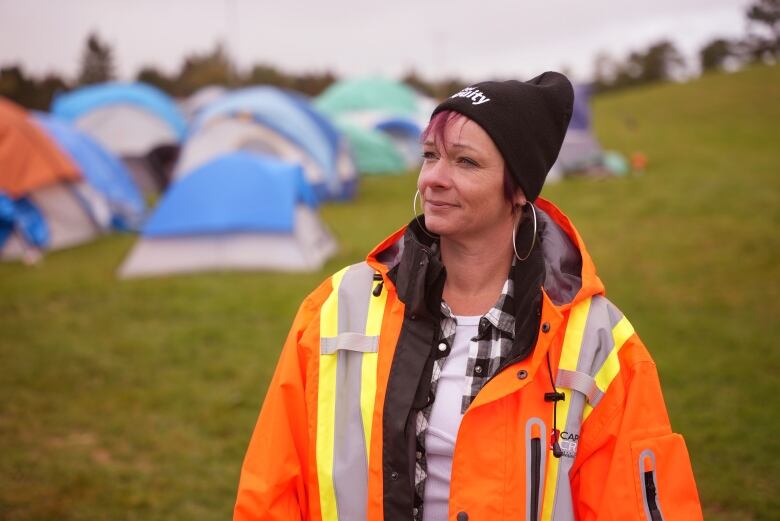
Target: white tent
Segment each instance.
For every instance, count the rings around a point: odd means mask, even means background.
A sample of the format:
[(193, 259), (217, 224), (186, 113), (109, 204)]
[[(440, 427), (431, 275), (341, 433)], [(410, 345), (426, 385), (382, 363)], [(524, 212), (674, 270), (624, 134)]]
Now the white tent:
[[(26, 198), (35, 210), (37, 218), (41, 219), (40, 224), (45, 227), (48, 239), (44, 247), (46, 251), (67, 248), (91, 241), (110, 227), (111, 211), (105, 198), (84, 182), (73, 183), (61, 182), (40, 188), (28, 194)], [(33, 246), (21, 235), (24, 231), (17, 228), (0, 247), (0, 258), (7, 260), (25, 259), (39, 248)], [(32, 226), (28, 213), (27, 224)]]

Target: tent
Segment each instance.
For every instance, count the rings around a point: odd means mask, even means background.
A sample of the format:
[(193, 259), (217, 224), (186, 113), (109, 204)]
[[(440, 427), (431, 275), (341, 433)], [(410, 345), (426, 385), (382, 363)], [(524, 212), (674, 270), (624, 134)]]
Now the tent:
[(238, 150), (256, 151), (301, 164), (307, 179), (322, 200), (350, 198), (355, 193), (357, 173), (345, 141), (330, 122), (316, 111), (306, 99), (299, 95), (272, 87), (263, 86), (242, 89), (222, 97), (212, 104), (202, 109), (194, 121), (174, 174), (177, 179), (217, 156)]
[(357, 168), (362, 174), (392, 174), (404, 172), (407, 168), (403, 154), (399, 151), (390, 137), (379, 131), (360, 127), (347, 121), (338, 119), (334, 121), (338, 128), (347, 136), (350, 141)]
[[(434, 103), (419, 94), (403, 83), (375, 77), (344, 80), (331, 86), (316, 99), (315, 106), (334, 120), (338, 125), (347, 124), (371, 133), (376, 132), (385, 135), (404, 161), (393, 166), (396, 172), (400, 173), (419, 165), (421, 156), (420, 135), (429, 118)], [(358, 165), (365, 165), (371, 162), (366, 156), (360, 159), (356, 158)], [(354, 149), (363, 148), (364, 144), (350, 142)], [(366, 170), (359, 168), (362, 173), (376, 173), (378, 170)], [(383, 169), (383, 173), (391, 172)]]
[(151, 276), (212, 270), (250, 270), (309, 271), (319, 269), (336, 250), (336, 243), (316, 213), (316, 197), (305, 179), (301, 166), (265, 156), (242, 151), (219, 157), (199, 167), (172, 185), (144, 227), (141, 237), (118, 271), (121, 277)]
[(81, 179), (75, 164), (52, 143), (50, 139), (32, 124), (26, 110), (5, 98), (0, 97), (0, 170), (0, 191), (14, 198), (20, 197), (47, 185), (63, 181), (77, 181)]
[(315, 101), (315, 106), (324, 113), (330, 115), (340, 115), (345, 113), (370, 111), (390, 113), (400, 115), (416, 115), (418, 108), (418, 96), (413, 89), (402, 83), (379, 77), (368, 77), (345, 80), (335, 83), (325, 90)]
[(111, 212), (110, 219), (113, 228), (121, 230), (134, 230), (139, 229), (144, 216), (145, 204), (141, 193), (125, 165), (94, 140), (64, 120), (48, 114), (36, 113), (35, 120), (60, 148), (73, 159), (87, 183), (106, 199)]
[(229, 91), (224, 87), (216, 85), (209, 85), (199, 89), (185, 99), (179, 101), (177, 104), (187, 121), (192, 121), (200, 111), (226, 94)]
[(601, 165), (602, 157), (602, 149), (593, 132), (591, 123), (590, 102), (591, 89), (589, 85), (574, 85), (575, 96), (571, 120), (558, 157), (556, 165), (562, 172), (585, 171), (592, 168), (597, 168)]
[(0, 256), (3, 260), (37, 257), (40, 251), (69, 247), (92, 239), (108, 226), (109, 213), (107, 203), (94, 189), (82, 181), (77, 165), (58, 148), (32, 120), (24, 109), (0, 97), (0, 208)]
[[(403, 160), (394, 173), (402, 173), (419, 165), (421, 160), (422, 150), (420, 138), (425, 125), (418, 118), (406, 115), (395, 115), (386, 113), (370, 111), (348, 113), (335, 117), (337, 127), (341, 128), (345, 124), (362, 129), (373, 134), (379, 134), (389, 142)], [(376, 173), (376, 171), (360, 169), (364, 173)], [(360, 147), (356, 143), (352, 143), (354, 149)]]
[(422, 155), (422, 146), (420, 140), (423, 129), (418, 122), (411, 118), (395, 117), (386, 117), (381, 119), (375, 123), (374, 128), (379, 131), (388, 136), (404, 159), (405, 167), (409, 169), (416, 167), (420, 163)]
[(157, 88), (141, 83), (120, 83), (116, 82), (90, 86), (57, 96), (52, 105), (52, 114), (72, 122), (80, 129), (95, 139), (108, 150), (120, 157), (127, 163), (138, 184), (145, 193), (153, 193), (163, 190), (167, 184), (166, 161), (169, 155), (173, 154), (186, 133), (186, 122), (172, 99)]

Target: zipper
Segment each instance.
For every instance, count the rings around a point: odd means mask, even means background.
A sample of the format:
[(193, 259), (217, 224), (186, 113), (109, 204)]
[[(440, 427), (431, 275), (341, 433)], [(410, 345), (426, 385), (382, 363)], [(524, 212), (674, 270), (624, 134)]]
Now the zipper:
[(647, 510), (649, 521), (663, 521), (663, 517), (659, 508), (657, 494), (655, 465), (653, 451), (646, 450), (640, 455), (641, 461), (642, 478), (644, 489), (645, 506)]
[(539, 521), (541, 512), (541, 499), (544, 476), (544, 464), (545, 452), (543, 440), (543, 433), (547, 431), (544, 423), (538, 418), (530, 418), (526, 425), (525, 436), (526, 458), (526, 521)]
[(656, 502), (656, 490), (654, 480), (653, 471), (646, 471), (644, 474), (645, 490), (647, 501), (648, 509), (651, 517), (651, 521), (662, 521), (662, 518)]
[(539, 517), (539, 502), (541, 474), (541, 460), (542, 452), (541, 435), (539, 427), (536, 423), (532, 428), (531, 451), (531, 474), (530, 521), (537, 521)]

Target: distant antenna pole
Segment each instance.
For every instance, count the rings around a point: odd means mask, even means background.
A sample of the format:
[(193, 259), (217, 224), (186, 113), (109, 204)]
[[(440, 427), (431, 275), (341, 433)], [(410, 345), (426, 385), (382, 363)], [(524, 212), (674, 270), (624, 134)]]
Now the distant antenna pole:
[(237, 11), (237, 5), (236, 0), (225, 0), (225, 27), (226, 33), (225, 38), (226, 54), (231, 66), (229, 71), (230, 77), (231, 84), (235, 78), (237, 65), (237, 43), (239, 30), (238, 26)]

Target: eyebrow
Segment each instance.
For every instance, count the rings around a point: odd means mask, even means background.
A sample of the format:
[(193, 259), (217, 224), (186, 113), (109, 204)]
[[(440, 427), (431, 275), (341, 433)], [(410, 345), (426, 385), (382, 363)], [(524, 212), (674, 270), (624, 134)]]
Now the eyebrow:
[[(479, 150), (473, 146), (468, 144), (456, 143), (451, 143), (447, 145), (447, 148), (464, 149), (469, 149), (478, 152)], [(423, 146), (435, 147), (436, 145), (434, 141), (429, 139), (424, 142)]]

